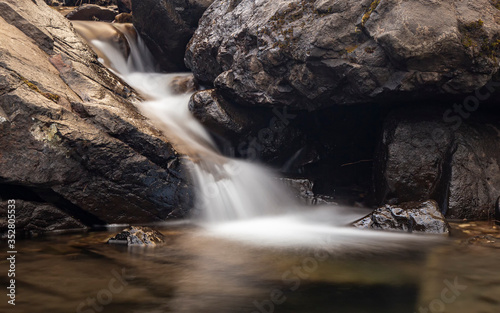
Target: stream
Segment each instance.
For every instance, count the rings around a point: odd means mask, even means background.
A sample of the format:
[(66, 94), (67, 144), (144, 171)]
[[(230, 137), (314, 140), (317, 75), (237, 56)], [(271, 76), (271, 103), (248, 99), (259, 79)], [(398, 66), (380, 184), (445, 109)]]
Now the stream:
[[(452, 313), (500, 313), (500, 250), (498, 229), (486, 237), (484, 231), (473, 233), (478, 229), (497, 229), (488, 224), (474, 224), (470, 230), (459, 223), (453, 224), (451, 239), (439, 236), (360, 230), (345, 226), (368, 213), (366, 209), (337, 206), (303, 207), (276, 179), (277, 174), (264, 166), (221, 156), (206, 130), (190, 115), (188, 108), (189, 94), (174, 94), (168, 87), (174, 78), (188, 74), (157, 74), (152, 56), (130, 25), (113, 26), (97, 22), (74, 22), (75, 27), (96, 51), (101, 61), (148, 100), (136, 106), (171, 138), (173, 145), (189, 158), (191, 171), (197, 190), (197, 214), (190, 220), (149, 225), (166, 235), (166, 244), (156, 247), (133, 247), (106, 245), (106, 241), (124, 227), (111, 227), (86, 233), (51, 235), (19, 242), (17, 265), (18, 305), (27, 312), (121, 312), (152, 313), (167, 312), (212, 313), (261, 312), (314, 313), (318, 312), (365, 313), (447, 312)], [(109, 40), (117, 30), (125, 36), (129, 47), (128, 57), (124, 56), (117, 41)], [(467, 240), (472, 234), (484, 241), (473, 242)], [(5, 274), (0, 280), (7, 285)], [(0, 306), (2, 313), (6, 300)]]

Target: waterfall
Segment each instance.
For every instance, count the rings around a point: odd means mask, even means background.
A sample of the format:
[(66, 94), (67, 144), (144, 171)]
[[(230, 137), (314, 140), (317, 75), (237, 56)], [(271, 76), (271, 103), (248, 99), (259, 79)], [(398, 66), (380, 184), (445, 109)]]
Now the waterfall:
[(298, 206), (293, 196), (277, 180), (271, 170), (257, 164), (228, 158), (220, 155), (210, 136), (200, 123), (189, 113), (188, 102), (191, 94), (174, 94), (169, 87), (175, 77), (184, 76), (188, 74), (164, 74), (154, 72), (154, 59), (141, 38), (130, 24), (110, 24), (99, 22), (90, 22), (78, 21), (73, 23), (75, 28), (90, 44), (96, 51), (101, 61), (125, 81), (149, 100), (137, 105), (141, 113), (153, 120), (157, 126), (173, 139), (174, 146), (182, 151), (189, 157), (191, 173), (195, 181), (198, 213), (200, 220), (211, 223), (287, 213), (296, 210)]
[(151, 54), (132, 26), (79, 21), (74, 23), (76, 29), (90, 44), (96, 51), (101, 61), (125, 81), (149, 100), (135, 104), (143, 114), (152, 120), (156, 127), (163, 131), (177, 150), (187, 156), (196, 189), (197, 206), (196, 215), (198, 224), (202, 225), (209, 235), (236, 240), (258, 245), (319, 247), (330, 249), (360, 249), (364, 251), (374, 250), (402, 249), (412, 246), (438, 241), (435, 237), (376, 231), (361, 230), (344, 226), (370, 213), (365, 209), (338, 206), (310, 207), (300, 206), (295, 199), (276, 178), (277, 174), (264, 166), (249, 162), (227, 158), (220, 154), (210, 136), (200, 123), (189, 113), (188, 104), (191, 94), (176, 94), (169, 88), (174, 78), (189, 74), (162, 74), (154, 71), (155, 63)]

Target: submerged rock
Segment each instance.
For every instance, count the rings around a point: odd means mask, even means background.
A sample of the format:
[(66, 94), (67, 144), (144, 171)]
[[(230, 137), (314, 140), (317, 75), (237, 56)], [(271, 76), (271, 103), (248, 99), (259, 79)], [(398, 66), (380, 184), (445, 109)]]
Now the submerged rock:
[(164, 235), (157, 231), (147, 227), (142, 227), (132, 226), (132, 227), (125, 229), (114, 237), (110, 238), (108, 241), (109, 244), (121, 244), (131, 246), (155, 246), (164, 243)]
[(132, 8), (134, 25), (157, 60), (162, 70), (171, 72), (176, 71), (185, 71), (184, 60), (184, 55), (186, 46), (192, 36), (198, 25), (198, 21), (207, 7), (211, 4), (213, 0), (173, 0), (169, 1), (157, 0), (132, 0)]
[(500, 37), (500, 12), (490, 0), (464, 1), (445, 0), (441, 1), (397, 0), (393, 1), (353, 0), (339, 1), (333, 0), (311, 1), (297, 0), (279, 1), (230, 0), (214, 2), (200, 20), (200, 25), (186, 50), (186, 63), (200, 82), (215, 85), (227, 97), (241, 104), (267, 106), (276, 105), (309, 110), (339, 105), (387, 102), (391, 100), (415, 101), (419, 99), (434, 99), (438, 96), (466, 94), (484, 85), (498, 73), (500, 52), (496, 39)]
[(96, 56), (73, 30), (69, 21), (40, 0), (0, 0), (0, 9), (0, 108), (0, 188), (8, 188), (9, 192), (1, 196), (5, 199), (27, 199), (27, 194), (68, 214), (86, 226), (98, 224), (154, 222), (185, 214), (192, 207), (193, 199), (190, 178), (178, 152), (174, 150), (165, 136), (152, 126), (150, 122), (135, 109), (133, 104), (141, 100), (131, 89), (97, 61)]
[(421, 203), (411, 202), (398, 205), (386, 205), (376, 209), (368, 216), (354, 223), (354, 227), (365, 229), (370, 229), (394, 231), (417, 232), (427, 233), (446, 234), (450, 233), (444, 217), (439, 210), (437, 203), (433, 200), (429, 200)]

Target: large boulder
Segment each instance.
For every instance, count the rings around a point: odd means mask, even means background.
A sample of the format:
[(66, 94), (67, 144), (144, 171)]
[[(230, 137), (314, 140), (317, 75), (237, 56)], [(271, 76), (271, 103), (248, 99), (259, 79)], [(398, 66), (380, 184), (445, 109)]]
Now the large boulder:
[(134, 25), (157, 60), (162, 70), (171, 72), (174, 71), (185, 71), (184, 56), (186, 46), (192, 36), (198, 25), (198, 21), (206, 9), (214, 0), (132, 0), (133, 21)]
[(76, 8), (65, 16), (70, 20), (74, 20), (97, 21), (105, 21), (110, 22), (114, 20), (118, 13), (118, 12), (112, 9), (107, 8), (92, 4), (85, 4)]
[(277, 105), (310, 110), (336, 105), (383, 102), (402, 100), (407, 102), (444, 96), (466, 94), (486, 84), (498, 73), (500, 26), (500, 10), (489, 0), (462, 1), (448, 0), (439, 1), (429, 0), (345, 0), (287, 0), (283, 1), (263, 0), (216, 0), (203, 15), (200, 24), (186, 51), (186, 63), (199, 81), (217, 86), (224, 96), (242, 104), (257, 106)]
[[(0, 0), (0, 121), (0, 188), (6, 190), (1, 199), (18, 199), (50, 204), (44, 219), (51, 220), (53, 206), (87, 226), (105, 223), (135, 223), (159, 221), (185, 213), (192, 206), (191, 182), (180, 155), (169, 143), (166, 137), (135, 109), (133, 104), (141, 100), (133, 91), (99, 63), (96, 56), (73, 30), (69, 21), (46, 5), (43, 0)], [(21, 194), (15, 190), (25, 190)]]
[(475, 112), (466, 119), (459, 119), (457, 114), (455, 119), (449, 119), (446, 109), (440, 112), (432, 108), (415, 108), (395, 111), (387, 117), (384, 128), (382, 141), (376, 156), (377, 162), (375, 168), (379, 201), (395, 203), (433, 199), (437, 201), (448, 218), (459, 219), (493, 219), (496, 199), (500, 196), (500, 176), (498, 175), (500, 166), (500, 124), (494, 114)]

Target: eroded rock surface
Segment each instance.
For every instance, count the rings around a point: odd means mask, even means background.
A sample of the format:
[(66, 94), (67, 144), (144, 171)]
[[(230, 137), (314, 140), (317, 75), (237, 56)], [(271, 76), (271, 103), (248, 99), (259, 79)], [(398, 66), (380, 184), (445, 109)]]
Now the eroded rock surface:
[(49, 7), (41, 0), (0, 0), (0, 115), (0, 186), (8, 186), (12, 189), (21, 188), (28, 190), (44, 201), (56, 207), (70, 216), (83, 216), (79, 222), (90, 226), (97, 223), (133, 223), (159, 221), (174, 216), (181, 216), (192, 206), (191, 184), (179, 154), (172, 147), (165, 136), (153, 127), (149, 121), (137, 112), (133, 104), (140, 100), (132, 90), (98, 62), (95, 55), (72, 29), (70, 22)]
[(382, 143), (376, 157), (376, 172), (379, 201), (386, 203), (390, 201), (398, 203), (409, 201), (422, 201), (428, 199), (434, 199), (439, 202), (448, 218), (459, 219), (492, 219), (494, 215), (495, 202), (500, 194), (500, 178), (498, 174), (500, 165), (500, 125), (495, 117), (478, 112), (459, 123), (449, 123), (443, 116), (443, 112), (421, 108), (395, 111), (387, 118), (384, 129)]
[(391, 0), (383, 1), (290, 0), (284, 1), (216, 0), (204, 14), (186, 52), (186, 64), (201, 82), (215, 85), (224, 96), (239, 103), (254, 106), (280, 105), (292, 108), (312, 110), (329, 106), (394, 101), (412, 101), (468, 93), (484, 85), (498, 73), (500, 26), (497, 22), (500, 18), (500, 10), (490, 0), (464, 1)]
[(125, 229), (114, 237), (109, 239), (108, 242), (110, 244), (121, 244), (131, 246), (155, 246), (164, 243), (164, 235), (157, 231), (147, 227), (132, 226), (132, 227)]
[(134, 25), (159, 63), (162, 70), (171, 72), (174, 71), (185, 71), (184, 61), (184, 55), (186, 46), (192, 36), (198, 25), (198, 21), (207, 7), (211, 4), (213, 0), (173, 0), (169, 1), (157, 0), (132, 0), (132, 8)]
[(443, 215), (442, 215), (436, 202), (432, 200), (420, 203), (412, 202), (399, 205), (387, 205), (377, 208), (369, 215), (353, 224), (355, 227), (363, 229), (370, 229), (396, 231), (447, 234), (449, 233), (448, 226)]

